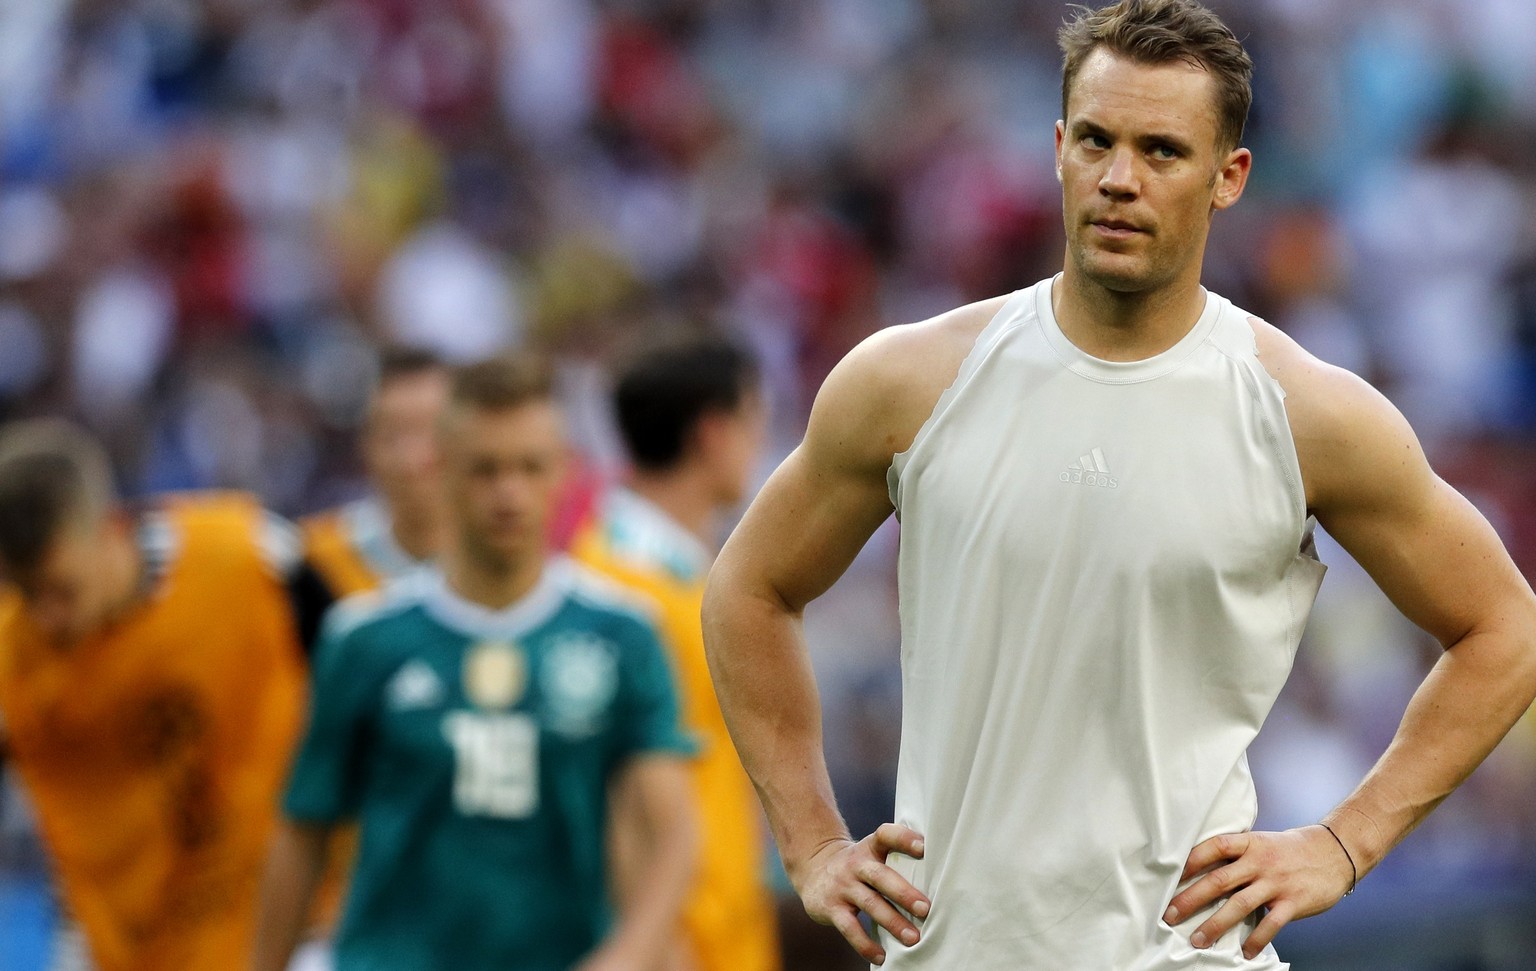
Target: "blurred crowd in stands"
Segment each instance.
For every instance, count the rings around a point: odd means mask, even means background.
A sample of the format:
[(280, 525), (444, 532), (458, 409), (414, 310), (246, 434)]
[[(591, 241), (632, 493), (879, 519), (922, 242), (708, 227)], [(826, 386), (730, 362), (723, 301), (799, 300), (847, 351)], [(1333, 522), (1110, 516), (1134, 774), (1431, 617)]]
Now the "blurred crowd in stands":
[[(353, 440), (380, 345), (402, 341), (465, 360), (506, 345), (533, 344), (555, 352), (593, 481), (616, 475), (621, 461), (604, 407), (604, 365), (614, 350), (678, 321), (703, 320), (733, 333), (761, 355), (774, 410), (778, 459), (796, 441), (818, 382), (845, 351), (873, 330), (1036, 281), (1059, 268), (1062, 248), (1050, 126), (1060, 114), (1056, 0), (8, 0), (0, 3), (0, 417), (72, 414), (108, 440), (128, 494), (206, 486), (254, 489), (279, 511), (301, 514), (353, 496), (362, 485)], [(1255, 176), (1243, 204), (1216, 220), (1206, 283), (1281, 327), (1319, 356), (1369, 377), (1409, 415), (1439, 470), (1478, 502), (1528, 573), (1536, 570), (1536, 57), (1536, 6), (1525, 0), (1213, 0), (1256, 57)], [(1401, 620), (1335, 546), (1324, 553), (1334, 566), (1292, 685), (1253, 754), (1266, 824), (1313, 821), (1369, 768), (1435, 650)], [(832, 762), (856, 831), (888, 814), (898, 716), (892, 529), (883, 531), (838, 592), (809, 618), (826, 690)], [(1375, 879), (1411, 888), (1460, 880), (1485, 889), (1509, 878), (1536, 899), (1536, 728), (1526, 725)]]

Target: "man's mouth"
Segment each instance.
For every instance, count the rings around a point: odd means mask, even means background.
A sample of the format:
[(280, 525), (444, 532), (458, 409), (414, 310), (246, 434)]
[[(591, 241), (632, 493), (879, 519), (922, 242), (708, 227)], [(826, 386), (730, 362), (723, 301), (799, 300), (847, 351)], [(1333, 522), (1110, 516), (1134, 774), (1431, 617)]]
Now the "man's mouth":
[(1127, 238), (1145, 231), (1135, 224), (1122, 220), (1104, 219), (1092, 221), (1090, 225), (1099, 235), (1109, 238)]

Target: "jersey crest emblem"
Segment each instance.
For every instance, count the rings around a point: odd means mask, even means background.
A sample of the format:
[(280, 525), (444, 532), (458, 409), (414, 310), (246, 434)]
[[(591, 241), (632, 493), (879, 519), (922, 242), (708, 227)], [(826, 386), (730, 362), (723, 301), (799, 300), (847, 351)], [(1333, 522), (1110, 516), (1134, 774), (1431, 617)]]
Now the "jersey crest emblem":
[(616, 695), (618, 686), (618, 664), (613, 646), (606, 640), (591, 635), (577, 634), (558, 639), (551, 646), (541, 669), (540, 683), (554, 730), (571, 737), (587, 737), (602, 729), (609, 708)]
[(528, 667), (525, 652), (516, 645), (502, 641), (487, 641), (474, 645), (467, 654), (463, 663), (463, 684), (465, 695), (471, 703), (482, 710), (495, 711), (509, 709), (522, 699), (526, 691), (528, 678)]

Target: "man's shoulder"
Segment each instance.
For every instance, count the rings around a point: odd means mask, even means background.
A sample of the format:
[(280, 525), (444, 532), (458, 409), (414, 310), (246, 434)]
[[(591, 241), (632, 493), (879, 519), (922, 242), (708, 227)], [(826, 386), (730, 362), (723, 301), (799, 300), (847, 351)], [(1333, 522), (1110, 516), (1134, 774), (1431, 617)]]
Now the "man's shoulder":
[(891, 384), (899, 388), (931, 385), (940, 380), (947, 386), (981, 334), (1014, 295), (1008, 294), (961, 306), (925, 320), (884, 328), (863, 341), (844, 360), (858, 376), (875, 383)]
[(250, 493), (236, 490), (209, 489), (168, 492), (154, 498), (153, 505), (177, 520), (197, 524), (212, 523), (219, 527), (248, 522), (260, 515), (262, 508), (259, 498)]
[(1284, 391), (1287, 411), (1293, 428), (1301, 427), (1311, 433), (1327, 432), (1363, 408), (1371, 410), (1374, 403), (1382, 400), (1380, 394), (1364, 379), (1348, 370), (1328, 363), (1313, 355), (1280, 329), (1251, 314), (1246, 320), (1253, 330), (1259, 363)]
[(952, 385), (982, 333), (1014, 296), (1005, 295), (966, 305), (920, 322), (887, 327), (865, 339), (836, 366), (825, 382), (812, 413), (813, 433), (825, 429), (835, 447), (870, 451), (873, 464), (882, 475), (891, 457), (909, 448), (946, 389)]
[(138, 542), (152, 569), (170, 570), (171, 565), (187, 558), (195, 562), (199, 570), (213, 564), (244, 566), (253, 564), (270, 579), (287, 579), (301, 562), (304, 543), (297, 525), (265, 508), (257, 496), (239, 491), (208, 490), (164, 494), (153, 499), (141, 510)]
[(353, 594), (338, 601), (326, 615), (323, 634), (328, 640), (380, 644), (395, 642), (409, 642), (419, 635), (421, 625), (430, 622), (426, 612), (421, 609), (424, 598), (418, 584), (407, 579), (387, 584), (378, 589)]
[(1422, 463), (1422, 452), (1413, 431), (1396, 407), (1365, 379), (1348, 370), (1322, 361), (1280, 330), (1257, 318), (1251, 317), (1260, 362), (1284, 393), (1285, 410), (1307, 491), (1309, 507), (1339, 496), (1369, 491), (1366, 486), (1375, 481), (1396, 481), (1379, 473), (1402, 467), (1404, 455)]
[(292, 547), (297, 541), (297, 529), (286, 520), (268, 511), (255, 495), (237, 491), (208, 490), (170, 493), (153, 498), (143, 509), (142, 519), (152, 528), (175, 533), (179, 540), (200, 549), (219, 548), (249, 550), (254, 543), (259, 550), (269, 540), (268, 533), (274, 523), (282, 525), (284, 547)]

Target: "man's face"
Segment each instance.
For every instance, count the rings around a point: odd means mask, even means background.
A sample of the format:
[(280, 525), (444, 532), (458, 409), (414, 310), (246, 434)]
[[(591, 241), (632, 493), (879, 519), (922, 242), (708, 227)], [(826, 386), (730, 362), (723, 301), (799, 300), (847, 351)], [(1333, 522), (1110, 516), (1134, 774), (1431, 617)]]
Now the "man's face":
[(712, 472), (717, 500), (723, 506), (736, 506), (744, 501), (765, 442), (767, 429), (767, 408), (760, 390), (753, 389), (744, 394), (736, 409), (708, 414), (701, 418), (697, 431), (700, 445)]
[(114, 591), (118, 560), (114, 555), (126, 538), (126, 525), (110, 517), (93, 523), (80, 523), (67, 526), (53, 542), (34, 569), (23, 571), (5, 571), (6, 579), (13, 582), (21, 595), (26, 613), (48, 641), (61, 646), (69, 646), (98, 631), (106, 624), (116, 604)]
[(442, 433), (445, 483), (454, 532), (464, 551), (477, 561), (512, 570), (545, 552), (547, 526), (563, 476), (566, 448), (560, 414), (552, 402), (538, 401), (504, 409), (454, 407), (445, 419)]
[(447, 399), (448, 379), (443, 371), (430, 370), (391, 379), (379, 388), (371, 407), (363, 441), (363, 453), (370, 478), (391, 508), (421, 515), (429, 514), (438, 507), (441, 492), (437, 429)]
[(1156, 65), (1143, 65), (1100, 48), (1087, 57), (1070, 89), (1067, 118), (1056, 127), (1056, 159), (1063, 190), (1063, 211), (1071, 265), (1085, 278), (1113, 292), (1140, 292), (1165, 286), (1187, 273), (1197, 277), (1213, 210), (1233, 205), (1241, 194), (1251, 161), (1246, 149), (1225, 150), (1219, 147), (1215, 81), (1207, 71), (1179, 61)]

